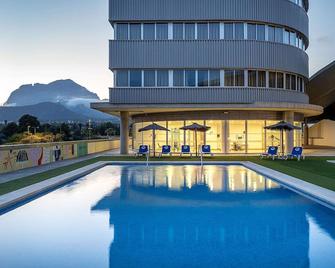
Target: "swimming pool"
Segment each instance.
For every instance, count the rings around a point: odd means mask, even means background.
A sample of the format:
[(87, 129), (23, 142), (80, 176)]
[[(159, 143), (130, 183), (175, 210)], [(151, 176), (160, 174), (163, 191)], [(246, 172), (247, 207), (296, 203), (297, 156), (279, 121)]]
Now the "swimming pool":
[(207, 165), (202, 168), (196, 165), (156, 165), (148, 168), (141, 165), (122, 165), (105, 167), (10, 211), (0, 216), (0, 267), (188, 267), (335, 267), (335, 212), (289, 190), (253, 171), (238, 165)]

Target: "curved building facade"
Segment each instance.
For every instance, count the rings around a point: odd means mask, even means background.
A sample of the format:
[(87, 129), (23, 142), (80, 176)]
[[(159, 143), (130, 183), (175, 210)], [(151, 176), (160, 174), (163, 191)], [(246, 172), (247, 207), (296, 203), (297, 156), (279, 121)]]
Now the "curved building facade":
[[(133, 135), (135, 148), (141, 144), (151, 144), (151, 133), (139, 133), (138, 129), (155, 122), (171, 130), (167, 133), (158, 133), (156, 139), (157, 151), (162, 145), (169, 144), (177, 152), (183, 144), (189, 144), (195, 152), (193, 133), (185, 132), (179, 129), (193, 121), (211, 127), (208, 132), (198, 136), (198, 144), (209, 144), (216, 153), (258, 153), (264, 151), (268, 145), (279, 145), (279, 133), (264, 130), (265, 126), (284, 120), (300, 125), (306, 116), (322, 114), (322, 107), (310, 104), (305, 90), (309, 75), (307, 48), (309, 44), (308, 0), (119, 0), (110, 0), (109, 20), (114, 30), (114, 39), (109, 42), (110, 52), (109, 66), (114, 76), (114, 87), (110, 88), (110, 99), (108, 103), (92, 104), (94, 108), (112, 114), (121, 114), (122, 146), (122, 153), (128, 153), (128, 120), (133, 123)], [(301, 132), (287, 133), (284, 143), (287, 150), (301, 143)]]

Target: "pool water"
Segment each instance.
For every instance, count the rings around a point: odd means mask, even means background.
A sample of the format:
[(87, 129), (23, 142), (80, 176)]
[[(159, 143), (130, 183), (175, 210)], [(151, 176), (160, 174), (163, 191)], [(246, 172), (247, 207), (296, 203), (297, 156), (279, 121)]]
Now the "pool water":
[(146, 167), (140, 165), (128, 166), (108, 166), (6, 213), (0, 216), (0, 268), (21, 267), (151, 267), (335, 267), (335, 212), (295, 193), (282, 187), (277, 183), (242, 166), (234, 165), (221, 166), (209, 165), (203, 168), (195, 165), (161, 165)]

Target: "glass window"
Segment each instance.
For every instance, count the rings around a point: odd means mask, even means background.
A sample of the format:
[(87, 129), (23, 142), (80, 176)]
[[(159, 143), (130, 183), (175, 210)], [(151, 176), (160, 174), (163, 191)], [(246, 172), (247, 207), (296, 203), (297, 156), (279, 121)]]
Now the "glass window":
[(144, 24), (143, 27), (143, 39), (146, 40), (155, 40), (155, 24)]
[(296, 76), (295, 75), (291, 75), (291, 90), (297, 90), (296, 85)]
[(210, 70), (209, 72), (210, 86), (217, 87), (215, 86), (220, 86), (220, 70)]
[(185, 26), (185, 39), (188, 40), (194, 40), (195, 38), (195, 24), (193, 23), (186, 23)]
[(284, 74), (279, 72), (277, 74), (277, 88), (284, 88)]
[(144, 86), (147, 87), (154, 87), (155, 85), (155, 71), (153, 70), (145, 70), (144, 73)]
[(185, 73), (185, 85), (188, 87), (195, 87), (196, 85), (196, 74), (195, 70), (186, 70)]
[(242, 23), (235, 23), (235, 39), (238, 40), (243, 40), (244, 38), (244, 24)]
[(212, 40), (219, 40), (220, 38), (220, 24), (218, 23), (209, 23), (209, 39)]
[(285, 88), (287, 89), (291, 89), (291, 75), (290, 74), (286, 74), (286, 83)]
[(173, 26), (173, 39), (176, 40), (183, 40), (183, 24), (181, 23), (174, 23)]
[(127, 87), (129, 86), (128, 81), (128, 71), (126, 70), (118, 70), (116, 73), (116, 86), (119, 87)]
[(283, 43), (283, 28), (276, 27), (275, 32), (275, 41), (281, 43)]
[(249, 70), (248, 73), (248, 86), (251, 87), (257, 87), (257, 72), (253, 70)]
[(257, 40), (264, 41), (265, 41), (265, 25), (257, 25)]
[(208, 70), (199, 70), (198, 73), (198, 87), (208, 87), (209, 84), (208, 79)]
[(158, 23), (160, 24), (156, 24), (156, 39), (159, 40), (167, 40), (168, 38), (168, 24), (166, 23)]
[(176, 87), (183, 87), (184, 85), (184, 70), (174, 70), (173, 73), (173, 86)]
[(289, 44), (289, 41), (290, 35), (289, 31), (285, 30), (284, 33), (284, 42), (285, 44)]
[(256, 24), (248, 24), (248, 35), (247, 35), (249, 40), (256, 40)]
[(266, 87), (266, 72), (264, 71), (258, 71), (258, 87)]
[(233, 35), (233, 23), (225, 23), (224, 26), (224, 39), (231, 40), (232, 40), (234, 36)]
[(141, 40), (141, 24), (130, 24), (130, 40)]
[(235, 73), (235, 86), (239, 86), (243, 87), (245, 85), (244, 82), (244, 70), (236, 70)]
[(169, 75), (168, 70), (158, 70), (157, 73), (157, 86), (160, 87), (168, 87), (169, 85)]
[(130, 87), (141, 87), (142, 85), (142, 74), (141, 70), (131, 70), (130, 73)]
[(197, 39), (200, 40), (207, 40), (208, 38), (208, 24), (206, 23), (198, 23), (197, 26)]
[(119, 40), (128, 40), (128, 24), (117, 24), (116, 29), (116, 39)]
[(294, 32), (290, 32), (290, 44), (294, 46), (296, 46), (296, 33)]
[(268, 41), (274, 42), (275, 40), (275, 27), (271, 26), (268, 26)]
[(225, 85), (226, 87), (233, 86), (234, 86), (234, 70), (225, 70), (224, 75)]
[(276, 88), (276, 73), (274, 72), (269, 72), (269, 87), (272, 88)]

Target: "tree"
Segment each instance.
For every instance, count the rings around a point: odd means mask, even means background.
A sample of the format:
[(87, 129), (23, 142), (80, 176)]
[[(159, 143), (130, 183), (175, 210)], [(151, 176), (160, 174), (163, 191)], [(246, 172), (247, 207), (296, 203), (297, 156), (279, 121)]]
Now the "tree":
[(15, 134), (19, 131), (19, 128), (16, 123), (12, 122), (12, 123), (7, 124), (2, 130), (1, 132), (4, 136), (8, 138)]
[(19, 127), (21, 132), (23, 132), (27, 130), (29, 125), (32, 128), (36, 128), (40, 126), (40, 123), (37, 118), (28, 114), (24, 115), (19, 119)]

